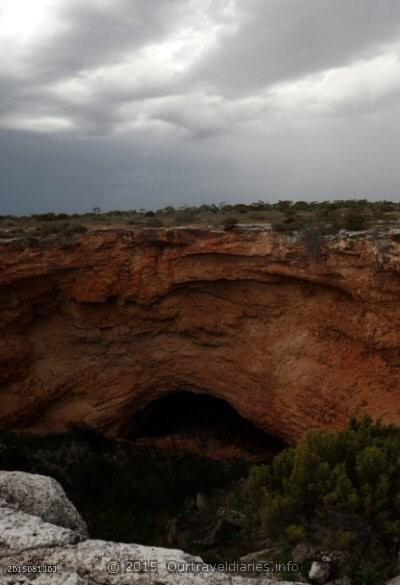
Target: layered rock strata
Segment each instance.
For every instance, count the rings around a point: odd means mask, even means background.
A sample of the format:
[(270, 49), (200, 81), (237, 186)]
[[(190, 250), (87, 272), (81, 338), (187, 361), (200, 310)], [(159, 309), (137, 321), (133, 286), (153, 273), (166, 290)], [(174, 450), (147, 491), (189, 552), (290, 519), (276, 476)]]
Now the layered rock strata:
[(0, 242), (0, 427), (39, 432), (63, 431), (70, 423), (85, 423), (116, 436), (128, 435), (137, 412), (159, 397), (182, 389), (222, 398), (257, 427), (291, 443), (313, 428), (343, 428), (351, 416), (369, 415), (400, 423), (400, 247), (396, 233), (342, 235), (321, 243), (264, 231), (239, 230), (229, 231), (186, 229), (99, 230), (74, 238), (31, 242), (20, 240)]

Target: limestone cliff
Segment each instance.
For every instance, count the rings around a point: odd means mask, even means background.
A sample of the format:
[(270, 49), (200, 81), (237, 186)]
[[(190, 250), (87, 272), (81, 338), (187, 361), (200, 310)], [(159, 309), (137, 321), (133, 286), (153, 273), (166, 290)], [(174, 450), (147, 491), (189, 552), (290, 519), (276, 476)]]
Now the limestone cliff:
[(118, 436), (128, 433), (133, 414), (156, 398), (182, 388), (222, 398), (257, 426), (291, 443), (312, 427), (341, 428), (351, 416), (369, 415), (400, 423), (400, 245), (393, 234), (332, 237), (316, 255), (301, 239), (264, 231), (236, 230), (231, 232), (189, 229), (93, 230), (73, 240), (38, 242), (13, 241), (0, 243), (0, 426), (42, 432), (63, 430), (69, 422), (84, 422)]

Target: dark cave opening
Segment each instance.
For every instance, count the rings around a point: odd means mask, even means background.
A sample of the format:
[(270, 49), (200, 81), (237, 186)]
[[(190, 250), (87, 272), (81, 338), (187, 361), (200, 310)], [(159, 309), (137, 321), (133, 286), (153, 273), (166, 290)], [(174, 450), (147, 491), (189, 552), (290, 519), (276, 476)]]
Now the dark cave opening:
[(185, 390), (181, 390), (157, 399), (135, 414), (130, 423), (126, 438), (138, 444), (156, 446), (162, 448), (185, 450), (216, 459), (242, 459), (254, 461), (267, 461), (287, 446), (284, 441), (259, 429), (241, 415), (226, 401), (209, 395)]

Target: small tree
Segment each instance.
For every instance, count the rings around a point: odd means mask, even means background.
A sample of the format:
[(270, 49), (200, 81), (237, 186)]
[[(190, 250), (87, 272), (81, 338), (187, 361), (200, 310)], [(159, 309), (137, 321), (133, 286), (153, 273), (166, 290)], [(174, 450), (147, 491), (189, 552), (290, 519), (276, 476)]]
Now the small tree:
[(149, 217), (146, 219), (145, 226), (148, 227), (162, 227), (163, 225), (163, 224), (158, 218), (154, 217)]
[(368, 225), (365, 216), (361, 212), (356, 209), (349, 209), (344, 218), (344, 224), (346, 229), (350, 231), (361, 231), (367, 229)]
[(183, 210), (176, 213), (175, 220), (176, 224), (180, 224), (182, 225), (189, 224), (195, 221), (195, 215), (192, 211), (188, 210)]
[(238, 219), (236, 217), (232, 216), (228, 216), (222, 221), (222, 225), (223, 225), (225, 231), (231, 231), (236, 227), (238, 223)]

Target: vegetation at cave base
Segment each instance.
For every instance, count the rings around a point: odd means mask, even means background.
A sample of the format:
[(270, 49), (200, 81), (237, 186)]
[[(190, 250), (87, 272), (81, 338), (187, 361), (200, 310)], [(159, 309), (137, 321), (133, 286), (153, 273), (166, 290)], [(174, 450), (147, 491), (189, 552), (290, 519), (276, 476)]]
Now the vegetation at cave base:
[(248, 470), (248, 464), (240, 461), (216, 461), (188, 453), (134, 447), (128, 442), (111, 440), (96, 431), (84, 426), (75, 426), (68, 432), (53, 435), (41, 436), (0, 431), (0, 470), (23, 471), (51, 476), (61, 483), (68, 495), (87, 522), (91, 537), (124, 542), (137, 542), (141, 544), (165, 545), (166, 523), (182, 509), (186, 497), (195, 497), (197, 492), (207, 493), (225, 486), (230, 482), (243, 476)]
[(353, 420), (346, 430), (336, 433), (322, 432), (311, 432), (293, 448), (288, 449), (277, 455), (271, 465), (252, 467), (245, 489), (231, 494), (231, 503), (238, 509), (245, 512), (250, 526), (264, 526), (267, 533), (276, 538), (284, 536), (293, 546), (300, 541), (308, 541), (327, 549), (341, 549), (348, 553), (348, 561), (340, 569), (352, 577), (358, 585), (376, 585), (387, 576), (397, 554), (400, 530), (400, 427), (384, 425), (366, 418), (358, 422)]
[[(260, 543), (270, 542), (276, 547), (278, 560), (289, 559), (295, 546), (304, 543), (338, 555), (334, 563), (334, 579), (350, 575), (355, 585), (382, 585), (395, 571), (400, 539), (400, 427), (381, 423), (366, 418), (360, 421), (353, 420), (345, 430), (334, 433), (322, 431), (308, 433), (295, 447), (283, 450), (270, 464), (250, 467), (244, 463), (216, 462), (188, 454), (159, 452), (149, 449), (139, 451), (122, 441), (112, 441), (89, 429), (77, 428), (68, 433), (43, 437), (21, 435), (5, 432), (0, 432), (0, 469), (21, 470), (53, 476), (63, 485), (72, 500), (88, 522), (92, 537), (166, 546), (166, 528), (171, 520), (176, 521), (178, 530), (186, 542), (177, 546), (211, 559), (232, 558), (257, 550)], [(244, 524), (225, 534), (213, 550), (196, 548), (197, 538), (207, 530), (211, 519), (217, 519), (220, 508), (233, 511), (245, 519)], [(206, 493), (207, 511), (202, 514), (186, 504), (188, 496), (193, 499), (197, 492)]]

